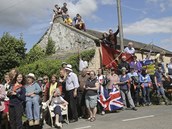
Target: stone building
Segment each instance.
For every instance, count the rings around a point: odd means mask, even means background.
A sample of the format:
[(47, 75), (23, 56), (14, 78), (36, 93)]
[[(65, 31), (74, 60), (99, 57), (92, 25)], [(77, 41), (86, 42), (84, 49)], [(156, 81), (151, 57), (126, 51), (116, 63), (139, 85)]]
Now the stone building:
[[(103, 33), (101, 32), (96, 31), (92, 30), (88, 30), (85, 32), (79, 30), (73, 27), (67, 25), (62, 21), (61, 17), (57, 17), (54, 21), (54, 22), (44, 35), (42, 37), (38, 43), (36, 44), (38, 45), (43, 49), (45, 49), (48, 42), (48, 38), (51, 37), (54, 42), (55, 42), (56, 56), (59, 55), (59, 56), (63, 54), (63, 56), (68, 55), (69, 55), (80, 52), (85, 50), (94, 49), (96, 50), (94, 58), (89, 62), (89, 68), (94, 70), (100, 68), (101, 66), (101, 62), (100, 45), (99, 40), (102, 36)], [(145, 57), (150, 50), (151, 49), (152, 50), (151, 57), (153, 59), (154, 59), (156, 54), (159, 53), (163, 53), (164, 55), (164, 62), (167, 63), (169, 62), (171, 57), (172, 57), (172, 52), (159, 47), (152, 44), (146, 44), (139, 42), (133, 41), (128, 39), (124, 39), (124, 46), (127, 46), (128, 42), (132, 42), (134, 43), (134, 47), (136, 50), (136, 54), (138, 57), (138, 59), (141, 59)], [(117, 38), (118, 44), (119, 46), (119, 38)]]

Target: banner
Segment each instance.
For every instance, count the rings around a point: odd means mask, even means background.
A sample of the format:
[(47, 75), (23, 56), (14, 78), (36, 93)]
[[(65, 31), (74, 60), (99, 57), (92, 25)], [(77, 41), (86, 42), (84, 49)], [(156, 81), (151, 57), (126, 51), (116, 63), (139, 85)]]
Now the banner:
[(106, 68), (110, 68), (114, 67), (112, 68), (117, 69), (118, 65), (118, 61), (122, 58), (121, 57), (125, 55), (126, 57), (127, 62), (129, 62), (129, 63), (133, 60), (133, 56), (132, 55), (127, 53), (123, 53), (118, 50), (116, 50), (107, 46), (103, 43), (101, 44), (101, 48), (102, 52), (101, 50), (102, 58), (102, 63)]

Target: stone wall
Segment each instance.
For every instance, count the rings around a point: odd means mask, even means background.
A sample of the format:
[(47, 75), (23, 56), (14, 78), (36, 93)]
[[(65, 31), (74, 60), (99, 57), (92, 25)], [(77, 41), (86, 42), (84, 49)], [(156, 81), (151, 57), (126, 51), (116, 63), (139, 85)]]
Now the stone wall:
[(100, 61), (101, 57), (100, 52), (100, 47), (96, 47), (95, 52), (95, 54), (91, 61), (90, 60), (88, 69), (90, 70), (94, 70), (96, 73), (97, 71), (101, 66), (101, 59)]
[(96, 47), (96, 44), (94, 40), (89, 37), (85, 34), (86, 35), (82, 34), (85, 32), (79, 32), (78, 34), (78, 30), (77, 30), (73, 27), (68, 27), (61, 23), (54, 23), (48, 31), (43, 37), (41, 41), (37, 44), (42, 47), (41, 48), (45, 49), (48, 42), (48, 37), (51, 37), (54, 42), (55, 42), (56, 52), (61, 51), (75, 51), (79, 49), (80, 51), (88, 49), (91, 49)]
[(92, 70), (98, 70), (96, 69), (100, 68), (100, 54), (99, 47), (96, 47), (95, 39), (96, 40), (97, 40), (96, 38), (82, 31), (78, 30), (75, 28), (67, 25), (59, 21), (55, 21), (55, 22), (46, 33), (42, 38), (38, 44), (41, 48), (45, 50), (48, 42), (48, 38), (50, 37), (55, 43), (56, 50), (56, 54), (52, 55), (52, 59), (66, 59), (62, 56), (65, 55), (67, 59), (67, 54), (68, 56), (78, 52), (78, 51), (82, 52), (81, 51), (92, 49), (95, 49), (95, 55), (91, 61), (89, 63), (89, 69)]

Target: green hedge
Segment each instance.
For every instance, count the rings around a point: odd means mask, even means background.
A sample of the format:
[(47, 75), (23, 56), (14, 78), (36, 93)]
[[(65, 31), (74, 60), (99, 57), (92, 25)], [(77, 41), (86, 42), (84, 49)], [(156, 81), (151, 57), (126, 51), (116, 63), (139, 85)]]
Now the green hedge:
[[(22, 73), (26, 75), (29, 73), (34, 73), (37, 77), (45, 75), (51, 76), (53, 74), (57, 74), (58, 76), (59, 72), (59, 71), (61, 67), (62, 62), (65, 62), (71, 64), (73, 67), (74, 72), (77, 73), (78, 73), (79, 59), (79, 58), (78, 54), (75, 54), (73, 55), (67, 59), (62, 61), (63, 60), (49, 60), (47, 59), (35, 61), (34, 63), (28, 64), (18, 67), (18, 70)], [(89, 61), (94, 57), (95, 51), (93, 48), (92, 50), (88, 50), (81, 53), (81, 57), (85, 60)]]

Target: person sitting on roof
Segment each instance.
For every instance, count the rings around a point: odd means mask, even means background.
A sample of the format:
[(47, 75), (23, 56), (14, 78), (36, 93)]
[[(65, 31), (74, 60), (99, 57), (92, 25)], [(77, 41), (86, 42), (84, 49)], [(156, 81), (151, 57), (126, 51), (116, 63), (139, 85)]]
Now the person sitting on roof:
[(135, 50), (133, 46), (133, 43), (131, 42), (129, 42), (128, 45), (124, 50), (124, 52), (129, 53), (129, 54), (134, 55), (135, 54)]
[(77, 19), (75, 26), (77, 29), (86, 31), (85, 24), (82, 18), (81, 17), (80, 15)]
[(72, 20), (68, 14), (66, 18), (64, 21), (67, 25), (72, 26), (73, 24), (72, 25)]
[(76, 15), (73, 19), (73, 25), (76, 25), (76, 23), (78, 19), (78, 17), (81, 17), (80, 14), (76, 14)]
[(55, 11), (54, 9), (55, 13), (55, 14), (60, 15), (62, 14), (62, 11), (60, 7), (56, 4), (55, 7)]
[(59, 6), (57, 4), (53, 7), (55, 7), (55, 9), (53, 9), (53, 13), (54, 11), (51, 22), (49, 23), (52, 24), (53, 24), (54, 20), (57, 15), (62, 15), (62, 12)]
[(119, 31), (119, 26), (117, 30), (114, 34), (112, 29), (109, 29), (109, 37), (108, 38), (111, 44), (111, 47), (115, 49), (117, 49), (117, 37), (116, 36), (118, 35)]
[(105, 32), (104, 32), (101, 39), (105, 45), (110, 46), (111, 45), (111, 41), (110, 43), (108, 36), (110, 36)]
[(67, 17), (68, 10), (67, 5), (67, 3), (63, 3), (63, 7), (61, 8), (62, 12), (62, 15), (64, 21)]

